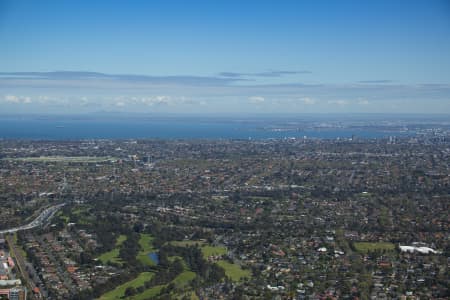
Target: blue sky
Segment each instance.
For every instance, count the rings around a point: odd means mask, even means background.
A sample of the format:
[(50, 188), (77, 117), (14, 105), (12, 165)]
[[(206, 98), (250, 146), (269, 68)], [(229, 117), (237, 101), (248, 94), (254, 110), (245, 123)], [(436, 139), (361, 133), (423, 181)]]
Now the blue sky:
[(53, 113), (112, 111), (135, 112), (226, 113), (295, 113), (338, 112), (450, 113), (450, 2), (434, 0), (426, 1), (263, 1), (259, 0), (173, 1), (39, 1), (5, 0), (0, 2), (0, 111), (6, 113), (48, 112)]

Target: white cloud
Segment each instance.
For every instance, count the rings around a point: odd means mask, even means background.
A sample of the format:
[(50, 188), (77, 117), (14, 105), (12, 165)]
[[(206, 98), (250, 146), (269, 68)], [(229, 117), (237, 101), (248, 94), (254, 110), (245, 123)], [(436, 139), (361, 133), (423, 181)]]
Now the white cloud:
[(248, 98), (249, 102), (255, 104), (263, 103), (265, 100), (265, 98), (260, 96), (252, 96)]
[(42, 95), (38, 97), (38, 101), (39, 103), (44, 104), (50, 101), (51, 100), (50, 97), (46, 96), (42, 96)]
[(4, 97), (4, 101), (10, 103), (14, 103), (18, 104), (20, 103), (27, 104), (32, 103), (32, 101), (31, 97), (27, 96), (6, 95), (5, 95)]
[(370, 103), (368, 100), (362, 99), (358, 101), (358, 104), (361, 105), (369, 105)]
[(18, 103), (20, 102), (19, 97), (18, 97), (14, 95), (6, 95), (4, 98), (5, 101), (7, 102), (14, 103)]
[(172, 99), (171, 98), (170, 96), (157, 96), (153, 98), (153, 102), (157, 104), (170, 104)]
[[(113, 102), (115, 106), (129, 106), (129, 105), (138, 107), (143, 105), (148, 106), (162, 106), (191, 105), (201, 105), (205, 104), (200, 101), (194, 100), (188, 97), (182, 96), (157, 95), (156, 95), (154, 96), (119, 96), (112, 98)], [(109, 100), (106, 98), (106, 102)]]
[(345, 100), (332, 100), (328, 101), (328, 104), (332, 104), (341, 106), (349, 104), (349, 102)]
[(157, 105), (169, 105), (174, 104), (171, 97), (170, 96), (162, 95), (157, 95), (159, 96), (155, 96), (143, 97), (139, 100), (143, 103), (150, 106)]
[(316, 103), (316, 100), (308, 97), (303, 97), (305, 98), (301, 98), (300, 101), (302, 103), (308, 105), (312, 105)]

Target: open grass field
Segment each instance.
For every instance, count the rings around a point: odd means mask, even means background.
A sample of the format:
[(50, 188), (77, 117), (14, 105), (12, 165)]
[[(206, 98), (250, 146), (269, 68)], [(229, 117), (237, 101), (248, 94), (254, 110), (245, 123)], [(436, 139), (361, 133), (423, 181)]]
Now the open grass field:
[(195, 300), (199, 300), (199, 297), (194, 293), (196, 292), (190, 291), (180, 295), (176, 295), (176, 299), (179, 300), (186, 299)]
[(141, 234), (141, 236), (139, 242), (140, 248), (141, 248), (136, 257), (138, 261), (145, 265), (152, 266), (156, 264), (149, 258), (148, 254), (157, 250), (155, 249), (154, 249), (152, 244), (153, 238), (150, 234)]
[[(142, 272), (144, 273), (140, 273), (138, 277), (121, 285), (117, 287), (113, 290), (103, 295), (98, 299), (103, 300), (107, 300), (124, 299), (125, 290), (129, 287), (133, 287), (136, 288), (140, 286), (143, 286), (145, 282), (151, 279), (154, 275), (154, 273), (150, 272)], [(142, 298), (145, 299), (147, 298)]]
[(366, 253), (372, 251), (379, 250), (383, 250), (390, 251), (395, 250), (395, 246), (393, 243), (387, 242), (356, 242), (353, 244), (356, 251), (363, 253)]
[(161, 291), (166, 285), (159, 285), (157, 286), (156, 286), (146, 290), (142, 293), (141, 293), (128, 298), (131, 300), (144, 300), (151, 299), (159, 294)]
[(209, 256), (222, 255), (227, 253), (227, 251), (226, 247), (220, 246), (212, 246), (206, 245), (201, 247), (202, 255), (203, 253), (204, 258), (208, 258)]
[(190, 240), (186, 241), (171, 241), (170, 244), (175, 246), (184, 247), (193, 246), (198, 245), (201, 249), (204, 258), (208, 258), (209, 256), (218, 255), (222, 255), (227, 253), (227, 251), (226, 247), (220, 246), (211, 246), (206, 244), (206, 242), (202, 241), (195, 241)]
[(230, 278), (233, 281), (239, 281), (245, 278), (250, 278), (251, 274), (250, 270), (245, 270), (240, 267), (239, 265), (230, 263), (226, 261), (222, 260), (221, 260), (216, 263), (225, 270), (225, 272), (226, 276)]
[(102, 162), (117, 160), (116, 158), (111, 157), (107, 156), (103, 157), (81, 156), (73, 156), (75, 157), (67, 156), (41, 156), (39, 157), (34, 157), (12, 158), (5, 158), (5, 160), (19, 161), (28, 162), (73, 162), (77, 163)]
[[(149, 299), (158, 295), (163, 288), (167, 286), (168, 285), (159, 285), (148, 289), (142, 293), (133, 296), (128, 299), (132, 300), (144, 300)], [(190, 281), (194, 279), (196, 275), (194, 272), (188, 271), (184, 271), (175, 278), (171, 283), (176, 284), (174, 285), (178, 288), (182, 288), (187, 285)], [(177, 295), (171, 295), (171, 299), (178, 299)], [(99, 300), (103, 300), (102, 298)], [(107, 300), (109, 299), (104, 299)]]
[[(108, 300), (123, 299), (125, 291), (128, 287), (132, 287), (137, 288), (144, 285), (145, 282), (151, 279), (154, 274), (155, 273), (147, 272), (142, 273), (136, 278), (119, 286), (113, 290), (108, 292), (100, 297), (99, 300)], [(184, 295), (188, 295), (192, 299), (199, 299), (194, 293), (190, 291), (187, 285), (191, 281), (196, 277), (197, 274), (187, 269), (185, 262), (183, 260), (183, 264), (186, 269), (174, 279), (171, 283), (184, 291), (181, 295), (175, 294), (171, 295), (171, 299), (181, 299)], [(149, 259), (147, 262), (147, 253), (154, 251), (152, 244), (153, 237), (148, 234), (142, 234), (139, 243), (142, 248), (138, 255), (138, 259), (144, 263), (154, 263)], [(143, 300), (150, 299), (160, 294), (161, 290), (168, 285), (159, 285), (148, 289), (141, 293), (127, 298), (131, 300)], [(116, 243), (120, 245), (126, 238), (126, 236), (120, 236)], [(183, 258), (174, 256), (169, 258), (170, 259)]]
[(197, 245), (200, 246), (200, 247), (205, 245), (205, 242), (203, 241), (197, 241), (188, 240), (184, 241), (174, 241), (168, 242), (172, 245), (180, 247), (184, 247), (193, 246)]
[(174, 262), (177, 258), (178, 259), (182, 260), (184, 267), (185, 265), (185, 263), (182, 257), (180, 256), (169, 256), (168, 259), (170, 262)]
[[(185, 247), (193, 245), (199, 245), (201, 249), (204, 258), (206, 259), (211, 256), (219, 255), (223, 255), (227, 253), (227, 248), (222, 246), (214, 246), (206, 245), (206, 243), (202, 241), (174, 241), (170, 244), (177, 246)], [(242, 269), (239, 265), (230, 263), (223, 260), (221, 260), (216, 263), (225, 270), (226, 275), (234, 281), (238, 281), (244, 278), (249, 278), (251, 275), (251, 271)]]
[(104, 253), (98, 257), (99, 260), (104, 264), (105, 264), (109, 261), (120, 264), (123, 262), (122, 261), (119, 256), (120, 246), (126, 239), (126, 235), (121, 235), (117, 238), (116, 243), (116, 247), (110, 251)]
[(196, 277), (196, 275), (194, 272), (190, 271), (184, 271), (175, 278), (172, 282), (173, 283), (178, 287), (183, 287)]

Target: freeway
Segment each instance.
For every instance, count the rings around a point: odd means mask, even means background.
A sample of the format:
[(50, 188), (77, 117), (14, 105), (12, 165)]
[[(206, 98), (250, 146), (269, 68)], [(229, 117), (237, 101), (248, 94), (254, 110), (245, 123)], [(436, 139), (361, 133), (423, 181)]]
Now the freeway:
[(34, 219), (31, 223), (21, 226), (4, 230), (0, 230), (0, 234), (11, 233), (17, 232), (18, 231), (31, 229), (42, 225), (54, 215), (61, 207), (65, 205), (64, 203), (60, 204), (49, 207), (42, 211), (39, 216)]

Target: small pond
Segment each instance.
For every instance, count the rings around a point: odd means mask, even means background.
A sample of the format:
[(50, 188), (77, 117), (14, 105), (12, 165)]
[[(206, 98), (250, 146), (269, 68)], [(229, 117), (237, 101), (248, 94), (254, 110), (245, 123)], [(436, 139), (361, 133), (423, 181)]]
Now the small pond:
[(159, 264), (159, 257), (157, 253), (156, 252), (152, 252), (148, 254), (148, 256), (152, 261), (153, 262), (157, 265)]

